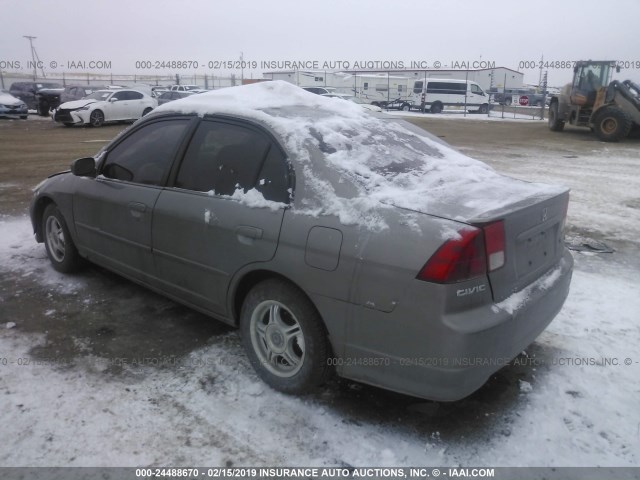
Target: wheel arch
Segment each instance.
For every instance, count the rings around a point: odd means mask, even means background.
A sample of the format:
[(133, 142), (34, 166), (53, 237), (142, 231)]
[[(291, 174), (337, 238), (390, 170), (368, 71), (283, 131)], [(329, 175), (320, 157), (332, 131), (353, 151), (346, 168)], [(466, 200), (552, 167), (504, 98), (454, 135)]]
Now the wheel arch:
[(234, 327), (240, 327), (240, 315), (243, 303), (246, 297), (253, 287), (263, 281), (271, 279), (277, 279), (286, 283), (306, 297), (317, 313), (321, 321), (328, 343), (331, 355), (336, 351), (334, 343), (337, 339), (332, 336), (328, 325), (320, 310), (310, 294), (296, 282), (287, 276), (279, 272), (263, 268), (246, 271), (236, 275), (229, 290), (228, 303), (229, 319)]
[(34, 230), (36, 240), (39, 244), (44, 242), (44, 234), (42, 230), (42, 220), (44, 212), (48, 205), (56, 203), (51, 197), (45, 195), (39, 198), (34, 205), (32, 218), (32, 222)]
[(263, 281), (270, 279), (279, 279), (303, 293), (319, 314), (320, 312), (308, 293), (295, 282), (283, 274), (272, 270), (262, 268), (260, 269), (250, 270), (237, 275), (232, 284), (228, 301), (230, 317), (234, 325), (239, 326), (241, 308), (248, 293), (254, 286)]

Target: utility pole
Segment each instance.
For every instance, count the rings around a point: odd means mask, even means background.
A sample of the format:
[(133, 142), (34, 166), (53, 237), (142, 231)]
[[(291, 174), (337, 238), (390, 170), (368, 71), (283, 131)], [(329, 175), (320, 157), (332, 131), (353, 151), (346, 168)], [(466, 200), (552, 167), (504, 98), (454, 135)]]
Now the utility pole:
[(240, 56), (241, 72), (241, 85), (245, 84), (244, 83), (244, 65), (243, 56), (243, 52), (240, 52)]
[[(32, 59), (33, 69), (33, 80), (35, 81), (37, 78), (37, 67), (41, 63), (36, 50), (33, 45), (33, 41), (38, 37), (25, 35), (23, 37), (28, 39), (30, 43), (30, 47)], [(42, 66), (40, 66), (42, 77), (46, 78), (44, 71)]]

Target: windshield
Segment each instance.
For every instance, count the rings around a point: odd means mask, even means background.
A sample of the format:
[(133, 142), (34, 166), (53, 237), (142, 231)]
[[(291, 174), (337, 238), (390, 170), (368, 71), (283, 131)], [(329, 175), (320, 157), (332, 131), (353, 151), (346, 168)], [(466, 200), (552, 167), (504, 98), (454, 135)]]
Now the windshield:
[(98, 92), (93, 92), (93, 93), (83, 98), (86, 99), (91, 99), (104, 101), (108, 99), (108, 97), (114, 92), (108, 91), (96, 91)]

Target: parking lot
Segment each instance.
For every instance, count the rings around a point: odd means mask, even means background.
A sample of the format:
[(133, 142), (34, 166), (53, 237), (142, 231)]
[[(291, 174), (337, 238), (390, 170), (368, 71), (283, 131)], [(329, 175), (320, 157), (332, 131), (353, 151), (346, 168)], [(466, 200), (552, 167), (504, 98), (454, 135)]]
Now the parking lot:
[[(485, 386), (465, 400), (453, 403), (428, 402), (345, 381), (334, 381), (316, 395), (296, 399), (272, 391), (257, 378), (243, 353), (236, 331), (94, 266), (69, 278), (51, 270), (43, 247), (32, 239), (27, 213), (32, 188), (47, 175), (67, 168), (72, 159), (91, 155), (125, 128), (122, 124), (98, 128), (65, 128), (45, 119), (0, 120), (0, 358), (8, 359), (0, 368), (0, 416), (6, 440), (0, 448), (0, 465), (158, 465), (197, 464), (220, 465), (459, 465), (637, 465), (640, 422), (637, 406), (640, 370), (637, 343), (640, 339), (638, 273), (640, 266), (640, 140), (637, 136), (619, 144), (601, 143), (587, 130), (567, 128), (563, 133), (550, 132), (542, 121), (503, 121), (425, 116), (408, 118), (470, 156), (484, 161), (500, 172), (525, 180), (564, 184), (572, 188), (567, 237), (576, 244), (597, 240), (615, 249), (613, 254), (575, 253), (576, 271), (569, 300), (560, 315), (516, 363), (499, 371)], [(557, 364), (557, 358), (599, 358), (600, 364)], [(603, 364), (602, 359), (615, 357), (621, 364)]]

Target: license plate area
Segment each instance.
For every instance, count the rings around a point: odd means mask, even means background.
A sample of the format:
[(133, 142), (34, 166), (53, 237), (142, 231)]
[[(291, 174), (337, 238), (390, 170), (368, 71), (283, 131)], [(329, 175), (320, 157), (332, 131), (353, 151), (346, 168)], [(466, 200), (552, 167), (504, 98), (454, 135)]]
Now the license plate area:
[(555, 261), (557, 245), (557, 239), (559, 224), (556, 224), (549, 227), (541, 229), (538, 228), (519, 234), (516, 240), (516, 269), (518, 279), (526, 276), (551, 264)]

